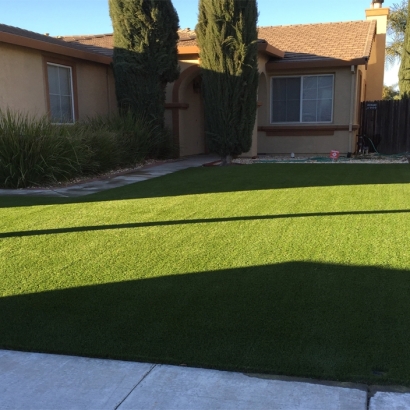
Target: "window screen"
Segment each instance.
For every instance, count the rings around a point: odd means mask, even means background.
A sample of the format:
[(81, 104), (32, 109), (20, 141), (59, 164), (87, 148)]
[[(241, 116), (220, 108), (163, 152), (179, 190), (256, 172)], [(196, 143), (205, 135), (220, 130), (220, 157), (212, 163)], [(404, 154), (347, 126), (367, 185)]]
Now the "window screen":
[(72, 92), (72, 80), (71, 67), (59, 66), (61, 65), (47, 64), (49, 92), (50, 111), (52, 123), (73, 123), (74, 121), (73, 99)]
[(319, 76), (281, 77), (276, 77), (272, 78), (272, 86), (271, 90), (272, 94), (272, 123), (296, 122), (309, 123), (332, 122), (333, 102), (334, 75), (321, 75)]

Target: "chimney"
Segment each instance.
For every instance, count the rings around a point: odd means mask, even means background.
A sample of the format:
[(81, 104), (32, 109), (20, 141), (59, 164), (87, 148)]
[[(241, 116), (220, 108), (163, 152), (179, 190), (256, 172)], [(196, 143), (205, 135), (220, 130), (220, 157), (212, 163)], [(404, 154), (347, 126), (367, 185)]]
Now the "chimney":
[(387, 25), (387, 18), (389, 14), (389, 8), (383, 8), (382, 5), (385, 0), (372, 0), (370, 8), (366, 10), (366, 20), (376, 20), (377, 23), (376, 28), (376, 33), (372, 47), (372, 52), (369, 60), (367, 72), (367, 78), (366, 99), (369, 101), (382, 99), (382, 94), (384, 78), (385, 53)]
[(387, 17), (389, 13), (389, 8), (382, 8), (382, 4), (385, 0), (372, 0), (372, 3), (369, 9), (366, 10), (366, 20), (377, 20), (377, 34), (386, 34), (387, 28)]
[(382, 8), (382, 3), (385, 1), (383, 0), (372, 0), (371, 8), (375, 9)]

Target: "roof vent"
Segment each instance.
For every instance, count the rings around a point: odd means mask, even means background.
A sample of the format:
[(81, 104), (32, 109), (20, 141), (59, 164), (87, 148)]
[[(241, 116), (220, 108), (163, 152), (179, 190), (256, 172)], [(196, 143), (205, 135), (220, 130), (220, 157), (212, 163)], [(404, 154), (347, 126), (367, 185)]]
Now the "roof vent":
[(384, 0), (372, 0), (371, 8), (382, 8), (382, 3), (383, 5)]

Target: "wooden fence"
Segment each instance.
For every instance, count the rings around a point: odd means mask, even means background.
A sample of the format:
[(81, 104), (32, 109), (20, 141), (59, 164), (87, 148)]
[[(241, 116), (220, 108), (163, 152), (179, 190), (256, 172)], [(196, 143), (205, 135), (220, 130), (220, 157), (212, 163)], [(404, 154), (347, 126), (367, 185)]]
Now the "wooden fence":
[[(387, 100), (367, 102), (361, 103), (361, 114), (360, 135), (370, 138), (378, 152), (382, 154), (398, 154), (406, 152), (410, 152), (410, 100), (404, 99), (402, 100)], [(365, 138), (366, 143), (373, 152), (372, 143)]]

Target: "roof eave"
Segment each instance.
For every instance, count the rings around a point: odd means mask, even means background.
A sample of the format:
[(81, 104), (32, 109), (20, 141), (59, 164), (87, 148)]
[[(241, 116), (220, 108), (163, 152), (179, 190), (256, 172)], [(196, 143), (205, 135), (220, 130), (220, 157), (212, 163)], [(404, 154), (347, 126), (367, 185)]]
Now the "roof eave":
[(283, 61), (270, 61), (266, 63), (266, 70), (269, 72), (282, 70), (295, 69), (305, 69), (320, 68), (341, 67), (354, 65), (355, 66), (362, 65), (366, 65), (368, 61), (368, 57), (362, 57), (349, 60), (335, 59), (330, 58), (328, 59), (303, 60)]
[(69, 47), (62, 44), (61, 45), (38, 40), (16, 35), (14, 34), (4, 32), (0, 32), (0, 42), (19, 46), (66, 56), (85, 60), (108, 65), (112, 63), (112, 58), (104, 55), (89, 52)]
[(372, 50), (374, 40), (377, 33), (377, 22), (376, 20), (372, 20), (370, 25), (369, 28), (367, 39), (365, 46), (364, 55), (370, 57)]
[(199, 47), (197, 46), (178, 46), (178, 55), (199, 55)]
[(285, 54), (285, 52), (273, 46), (266, 42), (258, 42), (258, 51), (272, 57), (280, 58), (284, 58)]
[[(286, 53), (282, 51), (266, 42), (258, 42), (258, 51), (272, 57), (281, 58), (283, 58), (285, 54)], [(195, 54), (199, 55), (200, 50), (198, 46), (196, 45), (194, 46), (178, 46), (178, 54), (181, 55), (191, 55)]]

